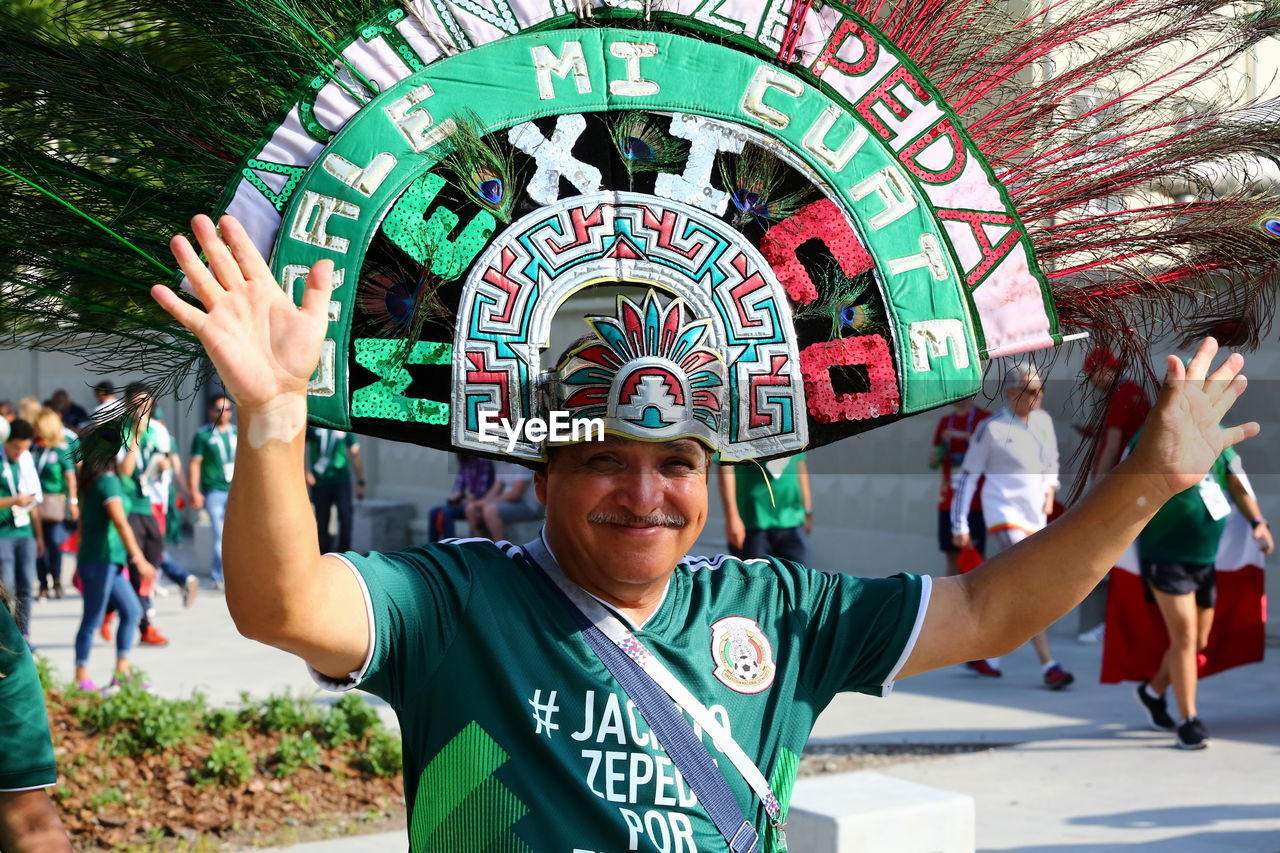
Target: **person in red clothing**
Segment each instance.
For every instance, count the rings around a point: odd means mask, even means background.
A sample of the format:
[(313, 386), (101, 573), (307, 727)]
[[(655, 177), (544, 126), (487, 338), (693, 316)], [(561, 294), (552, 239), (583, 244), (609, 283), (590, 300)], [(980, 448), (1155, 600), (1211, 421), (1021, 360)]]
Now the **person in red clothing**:
[[(970, 439), (980, 423), (990, 416), (990, 412), (975, 405), (971, 398), (953, 403), (952, 411), (941, 419), (934, 431), (932, 443), (933, 451), (930, 466), (941, 469), (941, 481), (938, 508), (938, 543), (945, 556), (947, 577), (959, 574), (958, 561), (960, 550), (952, 541), (950, 514), (953, 498), (952, 471), (959, 467), (968, 449)], [(974, 533), (973, 545), (980, 553), (984, 552), (986, 527), (983, 520), (980, 496), (974, 500), (969, 516), (971, 529)]]
[[(1083, 371), (1090, 384), (1107, 399), (1107, 407), (1090, 465), (1090, 480), (1095, 482), (1118, 464), (1124, 448), (1128, 446), (1151, 409), (1150, 399), (1141, 385), (1124, 375), (1122, 362), (1110, 351), (1102, 347), (1095, 347), (1086, 356)], [(1084, 643), (1096, 643), (1101, 640), (1105, 623), (1107, 584), (1105, 577), (1079, 607), (1078, 639)]]
[(1121, 362), (1112, 352), (1097, 346), (1086, 357), (1083, 370), (1088, 380), (1108, 400), (1102, 432), (1090, 466), (1091, 477), (1095, 479), (1110, 471), (1120, 461), (1121, 455), (1141, 426), (1152, 406), (1146, 392), (1138, 383), (1123, 375)]

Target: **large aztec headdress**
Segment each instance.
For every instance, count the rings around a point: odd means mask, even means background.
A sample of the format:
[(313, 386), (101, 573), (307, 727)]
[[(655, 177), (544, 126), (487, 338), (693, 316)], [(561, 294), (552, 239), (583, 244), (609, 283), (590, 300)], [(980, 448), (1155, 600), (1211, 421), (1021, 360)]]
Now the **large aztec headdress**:
[[(309, 390), (312, 422), (436, 447), (495, 453), (480, 433), (482, 419), (536, 417), (553, 404), (631, 424), (629, 434), (697, 434), (730, 460), (774, 457), (821, 445), (976, 393), (985, 359), (1050, 347), (1076, 332), (1133, 352), (1171, 321), (1253, 342), (1268, 318), (1280, 227), (1249, 178), (1278, 152), (1275, 111), (1242, 98), (1232, 70), (1280, 21), (1275, 3), (1192, 0), (1069, 0), (1032, 7), (975, 0), (665, 0), (418, 0), (393, 4), (346, 0), (81, 0), (43, 24), (10, 3), (0, 10), (1, 276), (4, 329), (34, 346), (71, 348), (107, 369), (140, 369), (172, 383), (202, 364), (198, 345), (149, 301), (145, 287), (166, 272), (164, 241), (198, 211), (226, 211), (241, 219), (291, 294), (316, 260), (333, 259), (337, 276), (321, 363)], [(542, 366), (553, 318), (572, 294), (618, 282), (650, 292), (620, 305), (553, 377)], [(524, 441), (514, 455), (535, 461), (544, 448)]]

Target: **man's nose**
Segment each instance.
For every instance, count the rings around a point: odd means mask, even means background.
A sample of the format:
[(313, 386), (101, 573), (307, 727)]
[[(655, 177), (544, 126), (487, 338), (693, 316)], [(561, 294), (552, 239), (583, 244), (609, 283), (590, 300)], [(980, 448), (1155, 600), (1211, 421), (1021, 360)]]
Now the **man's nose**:
[(657, 470), (647, 467), (626, 472), (619, 479), (616, 494), (616, 498), (622, 507), (638, 515), (644, 515), (661, 509), (665, 499), (666, 480)]

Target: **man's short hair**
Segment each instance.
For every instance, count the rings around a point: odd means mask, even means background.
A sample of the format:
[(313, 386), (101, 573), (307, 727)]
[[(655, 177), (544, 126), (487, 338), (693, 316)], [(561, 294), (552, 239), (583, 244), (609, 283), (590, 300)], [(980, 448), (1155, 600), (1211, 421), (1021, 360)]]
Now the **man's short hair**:
[(1028, 383), (1032, 380), (1041, 378), (1039, 373), (1035, 366), (1027, 362), (1020, 362), (1010, 367), (1006, 373), (1004, 386), (1006, 390), (1015, 389)]
[(15, 419), (10, 425), (9, 441), (18, 440), (34, 440), (34, 429), (30, 423), (21, 419)]
[(103, 380), (93, 386), (93, 391), (97, 394), (102, 394), (109, 395), (114, 393), (115, 388), (114, 383), (108, 380)]

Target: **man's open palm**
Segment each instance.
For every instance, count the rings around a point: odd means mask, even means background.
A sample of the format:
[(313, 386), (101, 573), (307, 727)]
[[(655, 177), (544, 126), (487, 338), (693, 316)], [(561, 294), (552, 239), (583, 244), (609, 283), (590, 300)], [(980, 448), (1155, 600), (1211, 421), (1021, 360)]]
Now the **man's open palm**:
[(333, 264), (324, 260), (314, 266), (308, 275), (301, 306), (296, 306), (275, 280), (269, 268), (240, 223), (231, 216), (222, 217), (217, 228), (206, 215), (192, 219), (193, 231), (207, 260), (207, 267), (184, 236), (175, 236), (169, 245), (205, 310), (184, 301), (167, 286), (153, 286), (152, 295), (165, 310), (200, 340), (232, 397), (240, 407), (260, 407), (283, 395), (304, 394), (318, 363), (326, 325)]

